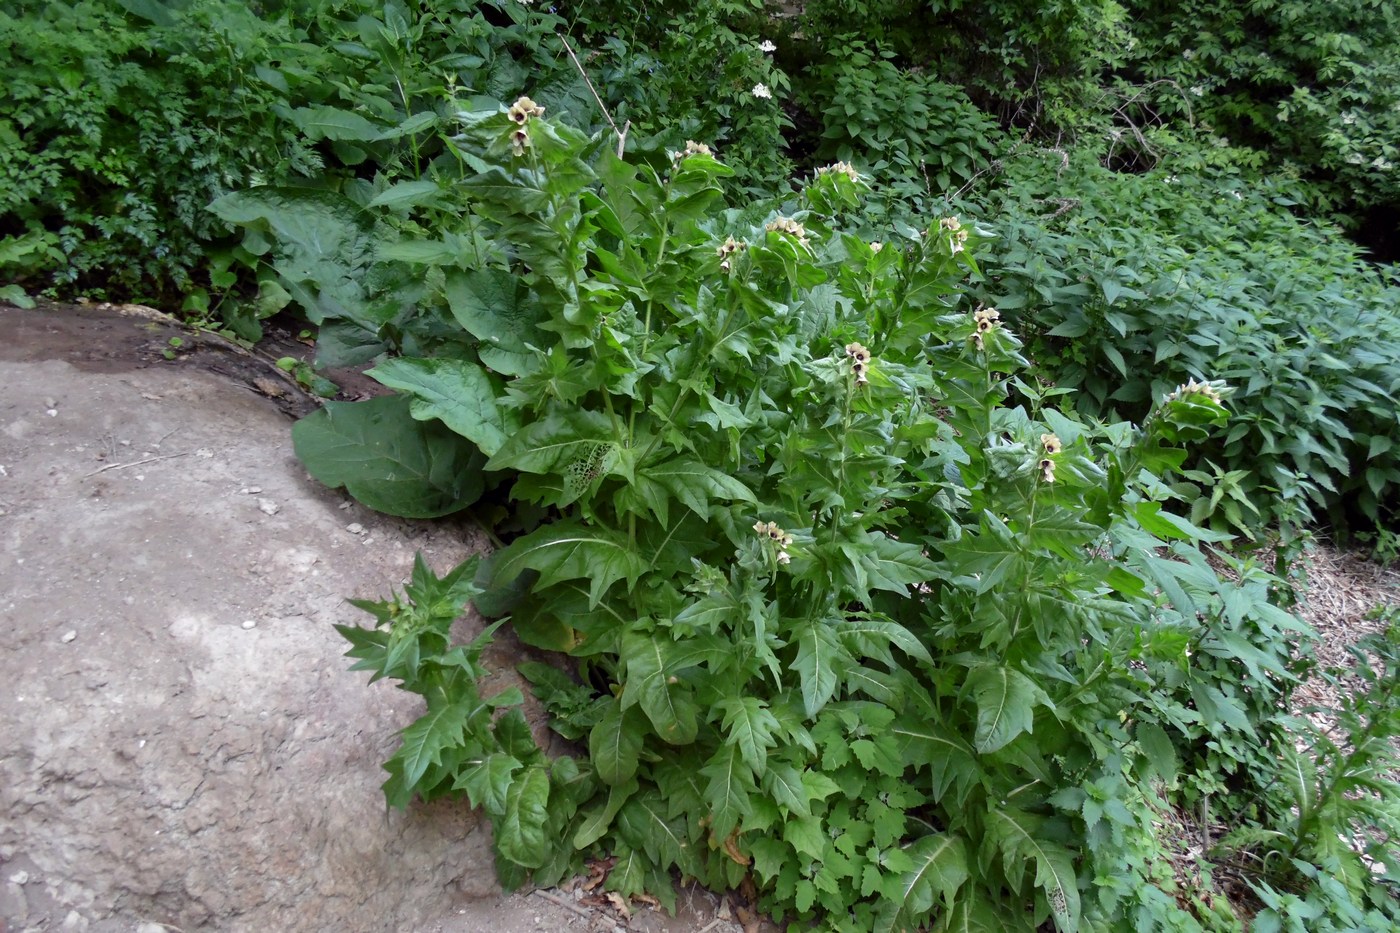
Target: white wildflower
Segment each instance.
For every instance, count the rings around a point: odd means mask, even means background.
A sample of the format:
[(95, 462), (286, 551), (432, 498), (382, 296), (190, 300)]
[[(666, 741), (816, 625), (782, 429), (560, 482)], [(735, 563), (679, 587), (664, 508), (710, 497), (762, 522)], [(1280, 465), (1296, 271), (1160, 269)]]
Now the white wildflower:
[(754, 97), (762, 99), (771, 99), (772, 95), (770, 90), (764, 83), (756, 83), (751, 92)]
[(775, 51), (777, 47), (772, 41), (765, 39), (759, 44), (758, 48), (765, 53), (771, 53)]

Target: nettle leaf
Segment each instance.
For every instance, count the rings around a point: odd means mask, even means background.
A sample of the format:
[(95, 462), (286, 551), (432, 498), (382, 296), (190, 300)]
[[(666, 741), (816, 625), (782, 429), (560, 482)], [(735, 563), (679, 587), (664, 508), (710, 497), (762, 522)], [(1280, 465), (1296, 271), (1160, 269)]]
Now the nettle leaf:
[(802, 627), (798, 635), (798, 653), (790, 669), (799, 674), (805, 712), (808, 717), (814, 717), (832, 697), (845, 671), (854, 661), (837, 639), (833, 627), (823, 622), (813, 622)]
[(494, 568), (494, 585), (501, 585), (513, 580), (527, 569), (539, 570), (540, 578), (536, 586), (536, 593), (563, 581), (578, 579), (589, 579), (589, 609), (596, 608), (607, 590), (617, 581), (626, 578), (630, 587), (646, 569), (645, 560), (634, 551), (625, 534), (611, 529), (589, 526), (575, 519), (547, 525), (515, 541), (498, 555)]
[(496, 846), (501, 855), (511, 861), (528, 868), (534, 868), (542, 866), (553, 851), (556, 842), (547, 832), (548, 811), (547, 807), (550, 790), (549, 773), (544, 765), (534, 765), (527, 769), (522, 777), (511, 784), (507, 795), (503, 817), (493, 823)]
[(459, 359), (427, 359), (395, 358), (384, 361), (366, 373), (384, 385), (411, 394), (410, 414), (417, 420), (439, 419), (451, 429), (474, 443), (489, 457), (497, 452), (509, 436), (518, 430), (517, 415), (513, 412), (503, 413), (496, 402), (497, 394), (486, 372), (471, 362)]
[[(684, 667), (675, 663), (676, 647), (665, 633), (650, 634), (627, 631), (622, 636), (622, 659), (628, 669), (620, 704), (627, 709), (639, 702), (660, 737), (673, 745), (684, 745), (694, 741), (698, 728), (699, 708), (689, 687), (680, 683), (676, 672)], [(691, 660), (698, 662), (699, 658), (692, 656)]]
[(624, 710), (620, 702), (614, 699), (607, 701), (607, 709), (589, 734), (589, 756), (600, 778), (604, 783), (615, 786), (631, 780), (637, 771), (639, 757), (647, 732), (644, 718), (635, 711)]
[(295, 453), (315, 478), (329, 487), (343, 487), (360, 502), (377, 511), (409, 518), (434, 518), (457, 511), (478, 500), (484, 488), (482, 470), (484, 457), (470, 443), (440, 424), (413, 420), (408, 398), (388, 397), (358, 402), (328, 402), (325, 407), (296, 423), (291, 430)]
[(921, 928), (939, 897), (949, 908), (954, 904), (956, 894), (969, 877), (965, 843), (961, 837), (946, 832), (920, 838), (903, 850), (914, 865), (896, 876), (888, 876), (884, 883), (884, 900), (875, 928), (878, 933), (910, 933)]
[(726, 742), (737, 745), (746, 762), (752, 767), (755, 773), (762, 773), (767, 766), (767, 750), (777, 744), (774, 733), (779, 727), (777, 719), (760, 698), (749, 696), (739, 697), (726, 697), (715, 705), (724, 712), (723, 727), (726, 733)]
[(752, 773), (736, 745), (723, 745), (700, 771), (707, 778), (706, 799), (712, 818), (711, 828), (718, 838), (725, 839), (752, 810), (750, 797), (757, 790)]
[(1009, 809), (993, 808), (987, 816), (986, 828), (989, 839), (1001, 851), (1004, 868), (1009, 878), (1020, 877), (1025, 862), (1033, 863), (1035, 870), (1034, 883), (1044, 891), (1058, 930), (1070, 933), (1079, 929), (1080, 899), (1071, 853), (1061, 845), (1035, 835), (1041, 819), (1023, 812)]
[(986, 754), (1002, 749), (1023, 732), (1030, 732), (1033, 726), (1033, 710), (1039, 699), (1040, 691), (1026, 676), (1005, 666), (984, 665), (969, 671), (965, 689), (971, 691), (978, 708), (974, 745), (979, 753)]

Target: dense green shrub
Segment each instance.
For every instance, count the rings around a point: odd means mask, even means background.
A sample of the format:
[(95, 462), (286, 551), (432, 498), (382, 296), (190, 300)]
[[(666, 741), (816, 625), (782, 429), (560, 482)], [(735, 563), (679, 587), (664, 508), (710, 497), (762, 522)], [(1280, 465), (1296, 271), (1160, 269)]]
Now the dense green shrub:
[(853, 162), (880, 179), (919, 179), (928, 194), (945, 192), (961, 186), (987, 165), (991, 154), (999, 148), (1002, 134), (994, 122), (970, 103), (959, 89), (938, 80), (928, 73), (901, 70), (891, 60), (894, 54), (873, 49), (855, 35), (833, 36), (832, 43), (843, 51), (839, 60), (813, 68), (805, 97), (810, 109), (820, 114), (822, 130), (816, 158)]
[(141, 297), (189, 290), (207, 242), (219, 235), (218, 221), (202, 209), (214, 195), (263, 177), (312, 168), (315, 162), (306, 145), (289, 136), (269, 110), (278, 97), (252, 73), (277, 40), (274, 25), (257, 19), (244, 4), (202, 4), (178, 30), (130, 17), (116, 2), (11, 3), (0, 14), (0, 48), (6, 60), (6, 92), (0, 118), (0, 270), (35, 289), (53, 286), (64, 292), (106, 287)]
[(1277, 167), (1289, 167), (1308, 180), (1315, 206), (1348, 213), (1379, 203), (1400, 204), (1400, 40), (1400, 11), (1394, 4), (1352, 0), (1321, 3), (1281, 0), (1243, 4), (1221, 4), (1188, 0), (1127, 0), (1135, 43), (1129, 74), (1162, 83), (1154, 96), (1163, 112), (1206, 122), (1220, 137), (1268, 151)]
[(1079, 412), (1105, 417), (1139, 419), (1161, 393), (1189, 380), (1222, 379), (1237, 387), (1232, 426), (1219, 441), (1205, 448), (1196, 490), (1182, 490), (1222, 523), (1242, 530), (1265, 520), (1299, 520), (1315, 509), (1345, 524), (1348, 518), (1374, 523), (1393, 515), (1395, 483), (1400, 482), (1400, 429), (1393, 400), (1400, 387), (1400, 291), (1390, 272), (1364, 263), (1335, 229), (1294, 218), (1288, 188), (1267, 182), (1153, 172), (1129, 176), (1108, 171), (1085, 158), (1052, 153), (1009, 162), (1007, 185), (989, 193), (983, 208), (1001, 233), (981, 295), (1015, 317), (1027, 332), (1042, 377), (1068, 390)]
[[(593, 852), (617, 855), (609, 889), (670, 898), (672, 870), (722, 888), (751, 877), (769, 910), (841, 929), (1085, 929), (1231, 929), (1228, 919), (1190, 901), (1156, 859), (1158, 816), (1175, 802), (1215, 799), (1261, 820), (1282, 733), (1272, 719), (1296, 680), (1289, 648), (1307, 629), (1272, 603), (1280, 581), (1244, 563), (1222, 581), (1199, 548), (1216, 536), (1162, 509), (1185, 450), (1225, 418), (1213, 385), (1171, 391), (1141, 425), (1090, 426), (1041, 404), (1008, 408), (1005, 398), (1025, 360), (995, 312), (968, 297), (984, 235), (949, 218), (876, 244), (841, 232), (836, 213), (855, 205), (864, 185), (844, 168), (819, 173), (792, 207), (727, 208), (718, 182), (729, 170), (701, 146), (636, 164), (616, 158), (609, 137), (584, 137), (523, 101), (465, 113), (450, 147), (465, 173), (436, 180), (436, 224), (418, 233), (383, 211), (388, 187), (359, 207), (312, 194), (260, 189), (226, 198), (219, 210), (257, 236), (286, 241), (268, 254), (290, 284), (307, 264), (310, 222), (339, 210), (387, 243), (355, 277), (368, 282), (416, 279), (419, 289), (373, 375), (401, 396), (332, 407), (296, 426), (296, 448), (311, 472), (380, 508), (420, 516), (458, 509), (491, 483), (509, 491), (518, 538), (490, 559), (437, 579), (421, 567), (405, 596), (365, 605), (379, 626), (343, 629), (361, 666), (424, 695), (429, 706), (388, 765), (390, 802), (463, 791), (492, 817), (503, 879), (552, 882)], [(549, 760), (532, 743), (511, 693), (485, 698), (478, 689), (480, 641), (454, 648), (447, 629), (465, 600), (510, 617), (521, 638), (571, 657), (570, 673), (536, 665), (527, 671), (562, 735), (588, 743), (588, 755)], [(317, 260), (348, 271), (366, 259), (351, 239)], [(442, 249), (444, 231), (467, 231), (466, 248)], [(352, 312), (372, 322), (376, 303), (361, 295)]]

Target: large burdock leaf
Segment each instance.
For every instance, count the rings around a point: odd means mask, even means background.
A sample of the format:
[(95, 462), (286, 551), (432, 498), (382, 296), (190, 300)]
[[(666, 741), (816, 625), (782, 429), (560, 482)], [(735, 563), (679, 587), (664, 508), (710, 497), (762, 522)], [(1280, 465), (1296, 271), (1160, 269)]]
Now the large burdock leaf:
[(957, 891), (969, 878), (965, 844), (961, 837), (945, 833), (921, 837), (902, 851), (912, 863), (911, 867), (886, 883), (881, 911), (875, 926), (877, 933), (910, 933), (921, 928), (936, 900), (941, 898), (945, 905), (952, 905)]
[(386, 386), (412, 395), (410, 412), (416, 420), (438, 419), (454, 431), (473, 442), (488, 456), (494, 455), (517, 426), (514, 417), (508, 419), (496, 404), (496, 393), (488, 375), (480, 366), (462, 359), (431, 359), (397, 358), (387, 360), (366, 373)]
[(625, 535), (612, 529), (588, 526), (576, 520), (555, 522), (517, 540), (499, 554), (495, 564), (495, 585), (507, 584), (529, 568), (541, 573), (535, 591), (541, 591), (559, 582), (574, 579), (589, 579), (589, 609), (596, 607), (604, 594), (617, 580), (626, 578), (630, 586), (646, 569), (646, 562), (634, 551)]
[(225, 221), (245, 228), (245, 247), (258, 254), (271, 249), (275, 258), (273, 264), (290, 294), (302, 306), (311, 322), (318, 325), (333, 319), (349, 319), (369, 332), (376, 331), (393, 314), (369, 301), (364, 287), (374, 261), (377, 240), (372, 221), (352, 200), (330, 191), (267, 186), (225, 195), (213, 202), (208, 209)]
[(503, 818), (493, 823), (496, 846), (503, 857), (527, 868), (543, 866), (557, 841), (549, 838), (546, 831), (548, 798), (550, 789), (549, 776), (545, 766), (537, 764), (528, 768), (521, 777), (512, 783), (507, 793)]
[(330, 487), (344, 487), (356, 499), (374, 510), (408, 518), (433, 518), (455, 512), (478, 500), (484, 488), (482, 473), (485, 457), (475, 446), (438, 423), (416, 421), (410, 414), (410, 401), (404, 397), (390, 397), (358, 402), (333, 402), (292, 426), (293, 449), (314, 478)]
[(538, 311), (523, 293), (516, 276), (502, 270), (488, 269), (468, 272), (452, 272), (447, 278), (445, 290), (450, 310), (460, 325), (480, 341), (482, 361), (504, 375), (524, 375), (529, 369), (529, 345), (543, 346), (546, 335), (537, 328)]
[(967, 678), (967, 688), (971, 691), (978, 708), (977, 723), (974, 744), (979, 753), (986, 754), (1003, 748), (1023, 732), (1030, 732), (1033, 725), (1033, 711), (1038, 699), (1038, 690), (1027, 677), (1007, 667), (987, 665), (973, 669)]

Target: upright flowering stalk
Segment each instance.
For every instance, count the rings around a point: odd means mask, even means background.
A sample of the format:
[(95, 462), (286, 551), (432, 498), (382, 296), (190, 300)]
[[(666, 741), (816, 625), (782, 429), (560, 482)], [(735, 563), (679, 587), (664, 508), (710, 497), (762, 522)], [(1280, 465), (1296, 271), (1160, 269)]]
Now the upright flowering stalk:
[(853, 342), (844, 348), (847, 355), (852, 361), (851, 371), (855, 378), (855, 385), (860, 387), (868, 384), (867, 374), (871, 356), (870, 351), (859, 343)]
[(526, 96), (522, 96), (508, 109), (508, 118), (518, 126), (511, 134), (511, 145), (513, 154), (517, 157), (522, 156), (526, 148), (530, 145), (529, 134), (527, 128), (529, 121), (543, 116), (545, 108)]
[(997, 327), (1000, 319), (999, 312), (994, 308), (988, 307), (976, 310), (973, 315), (976, 327), (972, 338), (975, 348), (980, 351), (984, 349), (984, 335), (989, 333)]
[(1052, 458), (1061, 452), (1064, 446), (1056, 434), (1041, 434), (1040, 439), (1044, 455), (1039, 462), (1042, 482), (1049, 484), (1055, 482), (1055, 462)]
[(754, 531), (763, 539), (776, 547), (776, 560), (778, 564), (783, 565), (790, 563), (791, 558), (787, 548), (791, 546), (794, 538), (775, 523), (758, 521), (753, 527)]

